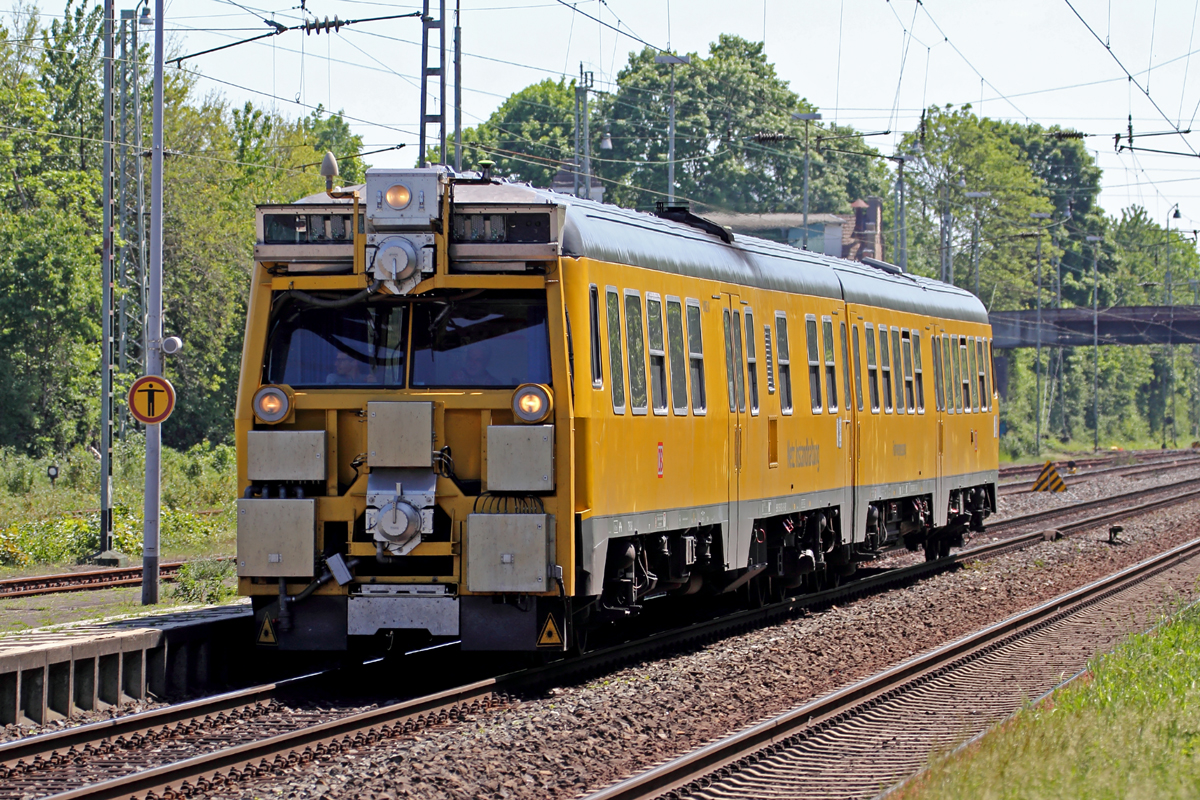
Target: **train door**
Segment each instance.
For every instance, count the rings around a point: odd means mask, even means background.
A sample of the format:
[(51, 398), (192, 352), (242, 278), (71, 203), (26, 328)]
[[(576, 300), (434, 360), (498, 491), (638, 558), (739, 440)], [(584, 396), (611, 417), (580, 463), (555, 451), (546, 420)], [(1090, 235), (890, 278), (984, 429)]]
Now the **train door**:
[(949, 358), (953, 355), (946, 352), (948, 340), (943, 327), (935, 324), (932, 329), (932, 355), (934, 363), (936, 421), (935, 491), (933, 513), (933, 522), (935, 526), (944, 526), (947, 521), (948, 496), (946, 452), (947, 426), (946, 416), (953, 403), (953, 395), (948, 370)]
[(842, 489), (842, 534), (845, 542), (858, 541), (855, 510), (855, 488), (857, 484), (857, 431), (854, 423), (855, 395), (851, 377), (850, 335), (848, 307), (843, 307), (840, 314), (833, 317), (832, 324), (837, 330), (837, 356), (840, 367), (838, 373), (842, 388), (842, 394), (839, 415), (837, 442), (839, 446), (839, 460), (843, 466)]
[[(729, 411), (728, 440), (729, 444), (728, 489), (728, 507), (729, 535), (727, 539), (734, 548), (733, 552), (740, 555), (749, 551), (753, 519), (743, 519), (741, 497), (745, 442), (744, 424), (747, 414), (743, 335), (742, 307), (739, 295), (726, 293), (727, 299), (722, 311), (726, 369), (727, 399)], [(742, 566), (733, 561), (734, 566)]]

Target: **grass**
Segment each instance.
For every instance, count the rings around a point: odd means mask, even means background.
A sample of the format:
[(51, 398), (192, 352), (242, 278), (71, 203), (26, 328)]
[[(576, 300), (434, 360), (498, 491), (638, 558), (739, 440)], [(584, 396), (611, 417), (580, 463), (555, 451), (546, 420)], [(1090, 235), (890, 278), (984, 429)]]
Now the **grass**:
[(1050, 703), (1024, 709), (1012, 721), (990, 733), (960, 757), (936, 763), (925, 776), (896, 795), (905, 800), (933, 800), (939, 798), (977, 798), (1003, 800), (1031, 798), (1194, 798), (1200, 796), (1200, 609), (1192, 608), (1152, 633), (1133, 636), (1112, 653), (1092, 660), (1088, 676), (1057, 693)]
[[(92, 452), (80, 448), (61, 458), (34, 458), (0, 449), (0, 576), (44, 571), (43, 566), (67, 566), (99, 550), (99, 461)], [(235, 537), (236, 462), (233, 447), (204, 443), (181, 453), (164, 447), (162, 474), (161, 554), (164, 560), (232, 554)], [(144, 446), (140, 437), (133, 436), (115, 449), (113, 483), (115, 548), (132, 557), (141, 557), (144, 472)], [(51, 463), (59, 466), (59, 477), (53, 485), (46, 474)]]

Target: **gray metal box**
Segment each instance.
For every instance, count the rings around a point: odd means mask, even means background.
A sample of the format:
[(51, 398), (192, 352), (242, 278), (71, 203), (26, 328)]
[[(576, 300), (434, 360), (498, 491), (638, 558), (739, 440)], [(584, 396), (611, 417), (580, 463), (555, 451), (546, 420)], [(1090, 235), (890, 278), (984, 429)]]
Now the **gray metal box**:
[(384, 402), (367, 403), (368, 467), (432, 467), (433, 429), (433, 404), (429, 402)]
[(552, 579), (548, 577), (548, 568), (553, 562), (555, 550), (554, 519), (551, 515), (527, 514), (470, 514), (467, 521), (467, 577), (468, 589), (473, 592), (546, 592)]
[(274, 481), (324, 481), (326, 476), (326, 431), (300, 431), (263, 430), (247, 432), (247, 477), (251, 480)]
[(237, 504), (237, 573), (239, 577), (312, 577), (314, 573), (315, 527), (315, 499), (238, 499)]
[[(366, 211), (369, 223), (376, 229), (416, 228), (428, 230), (440, 215), (439, 190), (439, 176), (444, 169), (435, 167), (422, 169), (372, 169), (367, 172), (365, 194)], [(387, 202), (388, 189), (396, 185), (403, 185), (410, 192), (408, 204), (402, 208), (396, 209)]]
[(492, 491), (515, 491), (546, 492), (555, 490), (554, 458), (555, 438), (553, 425), (528, 425), (496, 426), (487, 427), (487, 490)]

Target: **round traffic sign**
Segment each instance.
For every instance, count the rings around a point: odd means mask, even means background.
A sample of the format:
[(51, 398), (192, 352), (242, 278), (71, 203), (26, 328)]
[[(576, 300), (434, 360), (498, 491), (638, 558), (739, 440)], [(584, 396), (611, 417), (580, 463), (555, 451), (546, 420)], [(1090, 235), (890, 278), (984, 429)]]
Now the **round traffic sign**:
[(157, 424), (167, 419), (173, 410), (176, 398), (172, 385), (165, 378), (158, 376), (143, 376), (135, 381), (129, 390), (128, 403), (131, 414), (139, 421), (145, 424)]

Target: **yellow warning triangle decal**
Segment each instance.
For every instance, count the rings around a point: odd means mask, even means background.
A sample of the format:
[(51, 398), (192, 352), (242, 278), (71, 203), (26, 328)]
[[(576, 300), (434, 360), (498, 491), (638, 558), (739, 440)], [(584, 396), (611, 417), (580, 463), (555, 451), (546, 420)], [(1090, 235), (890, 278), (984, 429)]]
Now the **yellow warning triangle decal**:
[(263, 645), (278, 646), (278, 641), (270, 617), (265, 615), (257, 638), (258, 645)]
[(562, 636), (554, 619), (554, 615), (549, 613), (543, 626), (537, 642), (537, 647), (554, 647), (561, 648), (564, 644)]

